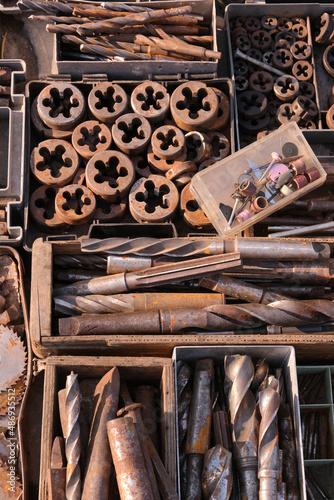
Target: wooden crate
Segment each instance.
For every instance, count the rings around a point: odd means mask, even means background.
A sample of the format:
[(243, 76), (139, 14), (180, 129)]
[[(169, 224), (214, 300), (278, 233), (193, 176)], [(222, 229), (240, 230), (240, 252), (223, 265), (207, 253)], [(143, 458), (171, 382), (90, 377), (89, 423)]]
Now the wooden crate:
[(178, 346), (215, 345), (233, 345), (270, 344), (291, 345), (295, 347), (299, 362), (312, 359), (332, 360), (334, 356), (334, 330), (329, 333), (312, 333), (293, 333), (259, 334), (255, 328), (253, 334), (242, 333), (233, 335), (222, 333), (158, 335), (135, 335), (130, 333), (126, 335), (94, 335), (69, 337), (57, 335), (56, 327), (53, 320), (52, 303), (52, 268), (53, 254), (81, 254), (79, 241), (70, 241), (45, 242), (39, 239), (34, 242), (32, 261), (31, 303), (30, 316), (30, 329), (33, 349), (36, 355), (42, 357), (52, 354), (85, 354), (93, 355), (104, 354), (140, 356), (171, 356), (174, 347)]
[(38, 362), (39, 369), (45, 369), (41, 447), (39, 494), (39, 500), (44, 500), (48, 499), (47, 486), (47, 472), (50, 465), (52, 444), (54, 439), (60, 432), (60, 420), (58, 406), (58, 390), (64, 388), (66, 383), (66, 377), (72, 370), (78, 374), (79, 381), (84, 378), (100, 378), (114, 366), (118, 368), (122, 379), (130, 385), (150, 384), (160, 388), (161, 400), (161, 426), (160, 430), (162, 455), (162, 459), (173, 482), (176, 486), (176, 441), (175, 418), (175, 398), (173, 364), (171, 359), (151, 357), (133, 358), (127, 357), (63, 356), (47, 358)]

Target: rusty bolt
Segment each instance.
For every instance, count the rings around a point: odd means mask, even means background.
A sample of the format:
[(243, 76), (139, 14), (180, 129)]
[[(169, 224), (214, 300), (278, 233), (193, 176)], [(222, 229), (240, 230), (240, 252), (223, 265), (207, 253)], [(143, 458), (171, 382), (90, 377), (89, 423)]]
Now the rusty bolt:
[(144, 117), (151, 122), (158, 122), (163, 121), (166, 116), (169, 109), (169, 105), (170, 97), (165, 87), (161, 84), (156, 82), (146, 81), (137, 86), (133, 91), (131, 95), (131, 105), (134, 112)]
[(129, 195), (129, 206), (132, 216), (139, 222), (147, 221), (150, 222), (163, 222), (167, 220), (172, 219), (176, 212), (178, 206), (179, 198), (178, 190), (173, 182), (162, 176), (157, 175), (153, 175), (146, 179), (144, 178), (140, 179), (133, 185)]
[(42, 120), (48, 127), (63, 130), (67, 130), (77, 125), (83, 117), (86, 108), (85, 99), (81, 91), (73, 85), (68, 83), (56, 83), (47, 86), (42, 90), (38, 96), (37, 103), (37, 107), (39, 115)]
[(77, 153), (73, 147), (67, 141), (55, 139), (51, 139), (42, 142), (32, 150), (30, 161), (30, 165), (32, 173), (38, 181), (44, 184), (52, 186), (63, 186), (71, 182), (79, 167), (79, 158)]
[(93, 156), (110, 148), (112, 140), (110, 129), (106, 125), (95, 120), (91, 120), (80, 123), (74, 130), (72, 136), (72, 143), (77, 152), (86, 159), (92, 158)]
[(172, 160), (176, 159), (182, 155), (185, 144), (185, 138), (183, 133), (180, 129), (175, 126), (171, 125), (164, 125), (155, 130), (155, 131), (152, 135), (151, 142), (153, 153), (160, 158), (167, 160)]
[(185, 147), (180, 157), (177, 158), (177, 160), (165, 160), (160, 158), (153, 153), (152, 145), (149, 145), (147, 152), (147, 160), (148, 164), (153, 171), (159, 174), (163, 174), (175, 165), (176, 162), (182, 162), (186, 160), (187, 156), (187, 151)]
[(99, 153), (89, 160), (86, 169), (86, 180), (88, 188), (97, 195), (110, 202), (115, 202), (118, 198), (123, 197), (128, 193), (135, 179), (135, 171), (131, 159), (126, 155), (118, 151), (109, 150)]
[(88, 96), (88, 105), (91, 112), (95, 118), (102, 122), (110, 125), (114, 123), (117, 118), (127, 112), (129, 99), (125, 91), (119, 85), (108, 82), (102, 82), (93, 87)]
[(58, 230), (65, 227), (65, 223), (58, 215), (55, 210), (55, 198), (59, 188), (48, 186), (41, 186), (31, 194), (29, 202), (30, 212), (31, 215), (38, 225), (50, 231), (54, 230)]
[(151, 137), (151, 125), (145, 117), (135, 113), (128, 113), (118, 118), (112, 127), (112, 136), (116, 145), (126, 154), (141, 154), (147, 147)]
[(215, 92), (212, 88), (206, 86), (204, 82), (189, 81), (177, 87), (174, 91), (171, 97), (171, 112), (175, 122), (178, 127), (186, 131), (199, 130), (203, 130), (211, 126), (218, 116), (218, 98)]
[(181, 193), (180, 203), (180, 207), (181, 213), (185, 222), (192, 227), (199, 229), (202, 228), (208, 228), (206, 229), (213, 227), (209, 219), (208, 219), (192, 194), (190, 190), (190, 184), (187, 184), (183, 189)]
[(94, 215), (96, 206), (96, 200), (94, 195), (91, 190), (84, 186), (72, 184), (60, 188), (56, 195), (55, 202), (55, 207), (57, 215), (67, 224), (76, 225), (84, 224), (92, 219)]

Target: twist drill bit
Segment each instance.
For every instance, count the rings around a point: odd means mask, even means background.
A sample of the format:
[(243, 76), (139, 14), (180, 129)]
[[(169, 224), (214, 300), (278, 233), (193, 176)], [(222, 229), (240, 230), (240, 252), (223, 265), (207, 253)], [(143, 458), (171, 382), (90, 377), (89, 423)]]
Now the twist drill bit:
[(66, 397), (65, 401), (66, 423), (65, 449), (67, 461), (66, 482), (66, 500), (80, 500), (81, 496), (80, 456), (81, 451), (80, 432), (79, 418), (80, 410), (80, 399), (78, 375), (71, 372), (66, 381)]
[(225, 268), (241, 266), (240, 253), (232, 253), (224, 255), (204, 257), (172, 264), (167, 264), (151, 268), (136, 272), (124, 273), (102, 277), (84, 281), (60, 288), (54, 289), (54, 295), (57, 296), (67, 295), (112, 294), (120, 293), (143, 288), (163, 285), (168, 283), (192, 279), (216, 273)]
[(201, 499), (202, 489), (202, 482), (201, 482), (204, 458), (205, 454), (209, 448), (212, 411), (212, 399), (211, 388), (214, 377), (214, 362), (210, 359), (203, 359), (196, 362), (193, 389), (193, 397), (191, 402), (187, 438), (185, 452), (187, 456), (187, 473), (186, 498), (189, 500), (197, 500)]
[(134, 334), (171, 334), (182, 333), (190, 330), (195, 331), (233, 331), (256, 328), (265, 325), (293, 326), (316, 325), (334, 320), (334, 301), (317, 300), (307, 301), (296, 301), (290, 300), (273, 302), (269, 305), (259, 304), (218, 305), (208, 307), (204, 309), (180, 309), (127, 313), (106, 314), (102, 315), (87, 314), (80, 316), (59, 319), (59, 335), (126, 334), (130, 331)]
[(53, 261), (54, 265), (69, 268), (96, 270), (106, 270), (107, 266), (107, 256), (91, 255), (78, 255), (55, 255)]
[(55, 310), (61, 313), (69, 315), (80, 315), (84, 313), (92, 313), (96, 314), (105, 313), (113, 313), (156, 310), (167, 307), (180, 308), (190, 308), (195, 307), (202, 308), (218, 304), (223, 304), (224, 300), (224, 296), (219, 293), (146, 293), (128, 294), (130, 293), (107, 296), (102, 295), (68, 296), (55, 297)]
[(134, 254), (139, 256), (150, 257), (165, 255), (184, 258), (199, 255), (215, 255), (239, 251), (242, 258), (293, 260), (321, 260), (330, 258), (330, 249), (329, 244), (270, 240), (266, 238), (248, 238), (224, 239), (219, 237), (205, 238), (176, 238), (160, 239), (147, 237), (131, 238), (114, 238), (98, 239), (86, 238), (81, 241), (81, 251), (86, 252), (100, 252), (118, 255)]
[(269, 386), (259, 393), (259, 409), (261, 417), (259, 432), (259, 439), (258, 460), (259, 466), (258, 475), (260, 482), (259, 500), (277, 500), (277, 483), (279, 472), (279, 449), (277, 416), (280, 403), (280, 397), (278, 391), (279, 384), (277, 379), (272, 379)]
[(294, 438), (293, 426), (289, 404), (281, 404), (279, 410), (278, 415), (279, 437), (279, 444), (283, 454), (283, 465), (282, 476), (283, 480), (286, 484), (287, 494), (287, 500), (299, 500), (300, 496), (299, 494), (298, 475), (296, 459), (296, 448)]
[(241, 497), (249, 499), (254, 498), (258, 498), (258, 493), (259, 489), (257, 476), (258, 422), (256, 412), (256, 403), (255, 398), (250, 389), (254, 374), (254, 367), (250, 356), (234, 355), (227, 355), (224, 360), (225, 370), (225, 390), (229, 403), (230, 419), (232, 427), (232, 437), (234, 454), (237, 468), (239, 472), (240, 488)]
[(108, 444), (107, 433), (107, 422), (115, 417), (117, 412), (120, 384), (120, 376), (117, 368), (112, 368), (101, 379), (96, 387), (95, 394), (96, 404), (90, 434), (87, 452), (85, 473), (82, 496), (82, 500), (90, 500), (97, 497), (101, 500), (108, 500), (109, 496), (110, 477), (112, 469), (111, 451)]
[(177, 362), (177, 411), (178, 433), (179, 458), (180, 470), (180, 475), (181, 497), (184, 498), (186, 494), (186, 484), (187, 482), (186, 478), (187, 462), (185, 453), (186, 439), (187, 434), (190, 405), (192, 398), (192, 390), (190, 382), (192, 371), (187, 363), (181, 360)]
[(264, 288), (236, 279), (230, 277), (230, 276), (219, 275), (217, 276), (211, 276), (201, 279), (199, 283), (201, 287), (207, 288), (247, 302), (267, 304), (280, 300), (289, 300), (289, 297), (271, 292), (267, 292)]
[(207, 451), (205, 457), (202, 480), (202, 485), (204, 500), (222, 500), (220, 499), (228, 500), (231, 494), (233, 482), (232, 467), (232, 453), (227, 450), (221, 445), (217, 445)]

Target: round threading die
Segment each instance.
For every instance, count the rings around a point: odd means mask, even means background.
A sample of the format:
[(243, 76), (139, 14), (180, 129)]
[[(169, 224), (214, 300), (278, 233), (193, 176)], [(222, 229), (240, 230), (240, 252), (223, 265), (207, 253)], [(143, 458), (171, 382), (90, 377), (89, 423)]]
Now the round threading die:
[(162, 159), (157, 156), (153, 153), (152, 145), (150, 144), (147, 151), (147, 162), (150, 168), (155, 172), (159, 174), (163, 174), (175, 165), (176, 162), (184, 162), (187, 158), (187, 151), (186, 146), (183, 150), (182, 154), (175, 160), (168, 160)]
[(67, 141), (55, 139), (49, 139), (38, 144), (32, 151), (30, 159), (30, 165), (32, 173), (38, 181), (44, 184), (52, 186), (63, 186), (71, 182), (79, 167), (79, 157), (76, 151)]
[(230, 116), (230, 104), (229, 99), (224, 92), (216, 88), (211, 87), (216, 93), (219, 102), (218, 107), (218, 115), (215, 121), (208, 128), (207, 126), (207, 131), (217, 131), (225, 127), (228, 123)]
[(197, 229), (205, 228), (207, 229), (212, 228), (212, 224), (198, 204), (196, 200), (190, 190), (190, 184), (187, 184), (183, 189), (181, 193), (180, 204), (180, 209), (184, 220), (188, 225)]
[(125, 153), (130, 155), (132, 154), (137, 155), (145, 151), (150, 141), (152, 131), (150, 124), (146, 118), (135, 113), (128, 113), (118, 118), (112, 127), (112, 136), (116, 145)]
[(95, 120), (89, 120), (91, 121), (86, 121), (78, 125), (74, 130), (72, 136), (72, 143), (77, 152), (82, 156), (88, 160), (98, 153), (102, 152), (110, 148), (112, 141), (111, 131), (106, 125)]
[(169, 109), (169, 104), (170, 98), (169, 94), (164, 86), (156, 82), (146, 81), (137, 86), (133, 91), (131, 95), (131, 105), (134, 112), (144, 117), (151, 122), (160, 122), (165, 118)]
[(55, 207), (55, 199), (59, 188), (44, 185), (39, 187), (31, 194), (29, 202), (30, 213), (37, 224), (45, 230), (51, 231), (60, 229), (66, 227), (65, 223), (56, 212)]
[(100, 121), (107, 124), (113, 124), (118, 117), (127, 112), (129, 101), (129, 99), (125, 91), (119, 85), (108, 82), (102, 82), (93, 87), (88, 96), (88, 102), (89, 108), (94, 117)]
[(183, 130), (187, 131), (198, 130), (203, 130), (211, 126), (218, 116), (219, 105), (218, 104), (218, 98), (214, 90), (202, 82), (190, 81), (189, 82), (179, 85), (174, 91), (171, 97), (171, 112), (176, 125)]
[(48, 127), (42, 120), (39, 115), (37, 108), (37, 102), (38, 96), (33, 100), (30, 111), (30, 116), (31, 122), (36, 132), (41, 138), (46, 139), (70, 139), (71, 136), (74, 129), (74, 126), (68, 130), (59, 130), (52, 128)]
[(60, 188), (55, 199), (55, 206), (57, 215), (65, 222), (72, 225), (80, 225), (90, 221), (94, 215), (96, 207), (96, 200), (94, 195), (90, 189), (82, 185), (71, 184)]
[(230, 142), (224, 134), (217, 132), (208, 132), (207, 135), (210, 141), (211, 151), (211, 155), (214, 159), (216, 161), (226, 158), (230, 153)]
[(86, 167), (86, 178), (87, 186), (97, 195), (110, 202), (116, 202), (119, 198), (123, 198), (129, 191), (135, 180), (135, 171), (131, 159), (126, 155), (118, 151), (111, 150), (96, 154), (88, 163)]
[(113, 203), (107, 201), (97, 196), (96, 199), (97, 205), (95, 215), (95, 219), (100, 221), (109, 222), (118, 221), (124, 217), (127, 207), (127, 197), (117, 200)]
[(173, 182), (162, 176), (157, 175), (153, 175), (146, 179), (142, 178), (135, 182), (129, 194), (129, 208), (132, 215), (137, 222), (163, 222), (173, 218), (177, 209), (179, 201), (179, 194), (177, 188)]
[(55, 83), (47, 86), (42, 90), (38, 96), (37, 103), (37, 107), (39, 115), (42, 120), (48, 127), (63, 130), (67, 130), (73, 128), (80, 122), (84, 115), (86, 107), (85, 99), (81, 91), (73, 85), (68, 83)]
[(182, 155), (185, 144), (185, 138), (183, 132), (178, 128), (174, 126), (170, 125), (163, 125), (154, 131), (152, 135), (151, 142), (153, 153), (160, 158), (167, 160), (171, 160), (176, 159)]

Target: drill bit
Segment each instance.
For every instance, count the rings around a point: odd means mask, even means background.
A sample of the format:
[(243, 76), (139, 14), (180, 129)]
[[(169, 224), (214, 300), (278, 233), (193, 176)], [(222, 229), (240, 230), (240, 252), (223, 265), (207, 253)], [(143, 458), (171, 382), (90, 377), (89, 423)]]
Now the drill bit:
[(278, 391), (279, 383), (277, 379), (273, 378), (268, 387), (259, 393), (259, 409), (261, 416), (259, 431), (258, 466), (258, 477), (260, 481), (259, 500), (275, 500), (277, 497), (277, 484), (279, 472), (279, 449), (277, 416), (280, 403), (280, 397)]
[(293, 260), (321, 260), (330, 258), (330, 249), (329, 244), (288, 241), (279, 241), (266, 238), (248, 238), (224, 239), (219, 237), (181, 238), (174, 238), (160, 239), (147, 237), (131, 238), (112, 238), (101, 239), (84, 238), (81, 242), (81, 251), (86, 252), (100, 252), (121, 255), (133, 254), (145, 257), (150, 257), (162, 255), (185, 258), (198, 255), (215, 255), (239, 251), (242, 258)]
[(87, 314), (80, 316), (59, 319), (59, 335), (86, 335), (103, 334), (116, 335), (128, 334), (130, 330), (132, 334), (171, 334), (182, 333), (186, 331), (231, 331), (256, 328), (265, 325), (293, 326), (316, 325), (334, 320), (334, 301), (317, 300), (305, 301), (290, 300), (273, 302), (269, 305), (259, 304), (218, 305), (208, 307), (204, 309), (175, 309), (143, 312), (107, 314), (101, 315)]
[(55, 255), (53, 259), (54, 265), (62, 267), (70, 268), (96, 270), (106, 270), (107, 266), (107, 257), (98, 255)]
[(184, 498), (186, 494), (186, 476), (187, 464), (185, 452), (186, 440), (190, 408), (192, 397), (192, 390), (190, 382), (192, 371), (186, 362), (179, 360), (176, 365), (177, 373), (177, 412), (178, 434), (178, 441), (180, 460), (179, 458), (180, 466), (180, 477), (181, 497)]
[(258, 498), (258, 493), (259, 489), (257, 476), (258, 422), (256, 412), (256, 403), (255, 398), (250, 388), (254, 375), (254, 367), (250, 356), (234, 355), (227, 355), (224, 360), (225, 372), (225, 391), (229, 403), (230, 419), (232, 427), (232, 435), (234, 455), (236, 461), (236, 465), (239, 472), (240, 488), (241, 497), (249, 499), (254, 498)]
[(66, 397), (65, 401), (66, 423), (65, 449), (67, 461), (66, 482), (66, 500), (80, 500), (81, 498), (80, 456), (81, 450), (79, 417), (80, 411), (80, 399), (78, 375), (73, 373), (72, 371), (66, 380)]
[(212, 412), (212, 393), (211, 388), (214, 376), (214, 362), (210, 359), (201, 359), (196, 362), (193, 387), (193, 397), (191, 403), (185, 452), (187, 456), (187, 474), (186, 499), (200, 499), (202, 490), (202, 475), (204, 456), (209, 448)]
[(84, 281), (53, 290), (55, 296), (69, 295), (110, 294), (115, 294), (148, 287), (160, 286), (175, 281), (182, 281), (216, 273), (225, 268), (241, 266), (240, 253), (231, 253), (226, 255), (210, 256), (172, 264), (167, 264), (151, 268), (136, 272), (116, 274)]
[(232, 453), (227, 450), (221, 445), (217, 445), (206, 452), (203, 471), (202, 485), (204, 500), (222, 500), (220, 499), (228, 500), (231, 494), (233, 482), (232, 467)]
[(55, 310), (61, 313), (69, 315), (80, 315), (83, 313), (92, 313), (96, 314), (105, 313), (113, 313), (156, 310), (167, 307), (180, 308), (196, 307), (201, 308), (224, 303), (224, 296), (219, 293), (143, 293), (129, 294), (119, 294), (108, 296), (101, 295), (71, 296), (65, 296), (55, 297)]
[(290, 300), (288, 297), (271, 292), (267, 292), (264, 288), (236, 279), (229, 277), (231, 276), (218, 275), (216, 276), (211, 276), (201, 279), (199, 283), (201, 287), (207, 288), (247, 302), (267, 304), (280, 300)]
[(283, 453), (283, 468), (282, 472), (283, 480), (286, 484), (287, 494), (287, 500), (299, 500), (300, 496), (299, 494), (298, 473), (296, 459), (296, 448), (294, 438), (293, 424), (289, 404), (281, 404), (278, 412), (279, 440), (280, 447)]
[(95, 497), (101, 500), (108, 500), (109, 496), (110, 477), (112, 469), (111, 451), (108, 444), (107, 433), (107, 422), (115, 417), (117, 412), (120, 384), (120, 376), (117, 368), (111, 368), (101, 379), (97, 385), (94, 396), (96, 402), (87, 451), (86, 466), (82, 496), (82, 500), (90, 500)]

